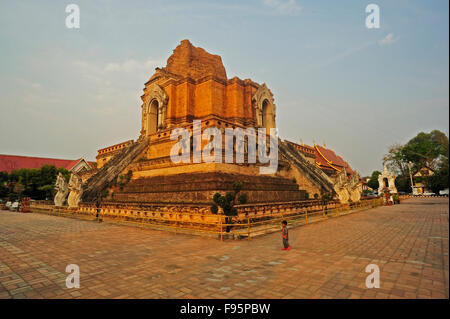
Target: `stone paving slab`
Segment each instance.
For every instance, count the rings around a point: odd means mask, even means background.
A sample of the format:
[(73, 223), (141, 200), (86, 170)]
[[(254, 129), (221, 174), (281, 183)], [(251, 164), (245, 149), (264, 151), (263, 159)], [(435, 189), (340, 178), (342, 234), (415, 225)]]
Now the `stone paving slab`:
[[(204, 237), (79, 220), (61, 217), (0, 211), (0, 298), (272, 298), (449, 298), (449, 258), (448, 253), (449, 219), (449, 203), (447, 198), (414, 198), (393, 206), (376, 208), (290, 230), (291, 251), (281, 251), (281, 235), (276, 233), (248, 240), (222, 242)], [(364, 285), (368, 274), (364, 271), (368, 264), (378, 264), (380, 271), (380, 288), (369, 289)], [(80, 268), (80, 288), (65, 288), (67, 264), (77, 264)]]

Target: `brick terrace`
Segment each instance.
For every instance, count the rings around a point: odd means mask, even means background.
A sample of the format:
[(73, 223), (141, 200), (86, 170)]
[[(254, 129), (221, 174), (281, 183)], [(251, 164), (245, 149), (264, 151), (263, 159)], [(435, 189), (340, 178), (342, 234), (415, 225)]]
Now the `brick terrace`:
[[(247, 241), (220, 241), (195, 236), (88, 221), (36, 214), (24, 214), (0, 211), (0, 298), (449, 298), (449, 262), (448, 249), (449, 213), (448, 198), (416, 198), (405, 201), (400, 205), (377, 208), (296, 228), (290, 231), (292, 250), (282, 252), (280, 234), (272, 234)], [(365, 285), (365, 267), (371, 263), (378, 264), (381, 272), (381, 288), (367, 289)], [(66, 268), (68, 264), (79, 264), (81, 275), (81, 286), (78, 290), (65, 288)]]

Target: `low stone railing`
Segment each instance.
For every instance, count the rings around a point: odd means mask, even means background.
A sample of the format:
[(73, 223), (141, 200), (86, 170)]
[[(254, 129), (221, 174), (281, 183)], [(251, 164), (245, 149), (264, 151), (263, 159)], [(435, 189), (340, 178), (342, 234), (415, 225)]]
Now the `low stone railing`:
[(295, 223), (305, 224), (314, 220), (326, 218), (330, 216), (337, 216), (361, 209), (383, 205), (383, 199), (367, 199), (357, 203), (343, 205), (335, 201), (330, 202), (326, 205), (321, 205), (319, 201), (304, 201), (237, 205), (238, 215), (233, 217), (228, 217), (222, 214), (211, 214), (209, 205), (203, 204), (198, 205), (192, 204), (176, 204), (172, 205), (162, 204), (120, 203), (103, 203), (98, 209), (94, 203), (82, 203), (78, 209), (71, 209), (67, 207), (56, 207), (46, 202), (37, 201), (32, 203), (31, 210), (35, 212), (68, 217), (92, 220), (100, 219), (105, 222), (109, 221), (122, 224), (130, 224), (141, 227), (161, 228), (177, 232), (184, 231), (220, 236), (221, 240), (225, 236), (249, 237), (265, 231), (269, 228), (277, 227), (280, 221), (285, 219)]

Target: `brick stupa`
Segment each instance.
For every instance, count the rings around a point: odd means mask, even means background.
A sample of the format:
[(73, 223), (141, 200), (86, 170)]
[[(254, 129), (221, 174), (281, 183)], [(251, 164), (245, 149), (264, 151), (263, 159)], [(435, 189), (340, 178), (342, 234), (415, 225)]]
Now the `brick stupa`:
[[(275, 116), (276, 110), (272, 93), (265, 84), (259, 84), (249, 79), (242, 80), (236, 77), (228, 79), (220, 56), (211, 54), (200, 48), (194, 46), (187, 40), (182, 40), (168, 59), (166, 67), (158, 68), (145, 85), (141, 108), (142, 120), (138, 142), (117, 150), (103, 151), (97, 158), (100, 167), (105, 166), (96, 178), (115, 169), (123, 175), (132, 170), (132, 179), (121, 189), (114, 189), (110, 194), (109, 200), (124, 203), (158, 203), (177, 204), (193, 203), (209, 205), (215, 192), (224, 193), (231, 190), (233, 182), (238, 181), (243, 183), (242, 191), (248, 195), (249, 203), (296, 201), (304, 199), (305, 191), (301, 190), (293, 177), (306, 179), (309, 167), (294, 171), (292, 166), (283, 156), (279, 156), (279, 170), (273, 175), (261, 175), (259, 169), (262, 164), (206, 163), (173, 163), (170, 157), (170, 151), (176, 141), (170, 140), (171, 130), (183, 127), (192, 133), (194, 120), (201, 120), (203, 132), (206, 127), (217, 127), (223, 132), (225, 128), (256, 128), (263, 127), (267, 129), (276, 127)], [(321, 184), (311, 179), (311, 186), (321, 192)], [(95, 192), (88, 191), (85, 200), (93, 200)], [(202, 140), (203, 146), (208, 142)]]

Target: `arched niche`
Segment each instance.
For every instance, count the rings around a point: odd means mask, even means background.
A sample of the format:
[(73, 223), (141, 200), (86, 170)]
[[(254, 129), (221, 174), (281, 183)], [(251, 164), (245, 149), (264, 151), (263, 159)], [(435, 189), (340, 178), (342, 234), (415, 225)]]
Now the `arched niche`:
[(146, 124), (147, 130), (146, 130), (148, 135), (150, 135), (156, 133), (158, 129), (158, 122), (159, 104), (157, 100), (153, 99), (150, 103), (147, 111), (147, 115), (146, 119), (147, 123)]
[(157, 84), (154, 84), (151, 88), (148, 94), (147, 102), (143, 108), (143, 130), (146, 136), (156, 133), (157, 131), (166, 127), (166, 118), (168, 97), (164, 90)]
[(268, 129), (276, 127), (275, 116), (276, 118), (276, 109), (273, 97), (271, 93), (267, 87), (265, 83), (259, 87), (255, 93), (252, 98), (252, 103), (255, 110), (256, 124), (257, 127), (262, 127)]
[(397, 193), (397, 190), (395, 184), (396, 175), (390, 172), (389, 171), (385, 165), (383, 171), (378, 177), (379, 187), (378, 191), (379, 195), (383, 193), (384, 189), (388, 189), (390, 193)]

